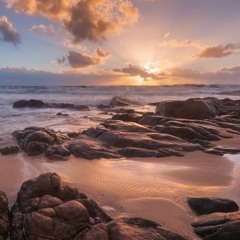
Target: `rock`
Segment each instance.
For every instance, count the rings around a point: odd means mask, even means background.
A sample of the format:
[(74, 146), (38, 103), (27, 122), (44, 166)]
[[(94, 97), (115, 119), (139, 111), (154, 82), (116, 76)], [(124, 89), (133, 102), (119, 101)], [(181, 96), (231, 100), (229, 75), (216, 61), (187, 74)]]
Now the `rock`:
[(224, 156), (224, 153), (223, 152), (218, 150), (214, 148), (207, 148), (209, 149), (205, 149), (204, 152), (207, 153), (216, 155), (220, 156)]
[(207, 214), (217, 212), (231, 212), (238, 211), (239, 208), (237, 204), (233, 201), (228, 199), (212, 198), (201, 198), (189, 197), (187, 201), (192, 210), (193, 210), (200, 215), (205, 214)]
[(133, 101), (125, 98), (119, 97), (115, 97), (111, 100), (110, 107), (126, 106), (133, 105), (137, 103)]
[(63, 183), (62, 182), (60, 177), (55, 173), (48, 173), (40, 175), (36, 178), (28, 180), (23, 183), (18, 194), (17, 200), (14, 205), (11, 212), (12, 217), (11, 230), (11, 240), (25, 240), (27, 235), (27, 239), (44, 239), (67, 240), (73, 239), (76, 236), (81, 232), (87, 230), (90, 226), (90, 216), (94, 219), (99, 219), (102, 223), (113, 220), (103, 212), (94, 201), (88, 199), (85, 194), (79, 192), (77, 189)]
[(120, 120), (126, 122), (135, 122), (137, 123), (142, 117), (142, 115), (141, 114), (133, 113), (125, 113), (121, 114), (117, 114), (112, 117), (113, 120)]
[(237, 212), (233, 213), (214, 213), (206, 215), (203, 215), (195, 219), (192, 225), (194, 228), (194, 232), (198, 235), (204, 240), (221, 240), (225, 239), (234, 240), (238, 240), (240, 235), (240, 212)]
[(68, 137), (73, 138), (75, 138), (79, 136), (81, 134), (78, 132), (71, 132), (67, 133)]
[(129, 157), (160, 157), (160, 153), (158, 151), (154, 151), (145, 149), (136, 148), (130, 147), (126, 147), (128, 148), (124, 148), (118, 151), (118, 153), (122, 155), (122, 156)]
[(67, 140), (68, 138), (67, 136), (63, 134), (57, 133), (55, 131), (45, 128), (30, 127), (23, 130), (13, 132), (12, 135), (16, 138), (21, 149), (27, 153), (29, 155), (38, 155), (43, 153), (47, 151), (48, 147), (49, 150), (46, 155), (49, 157), (57, 157), (63, 155), (61, 156), (66, 156), (68, 155), (66, 151), (63, 147), (59, 146), (54, 147), (50, 148), (49, 147), (53, 145), (60, 144)]
[(152, 129), (148, 128), (136, 123), (132, 122), (125, 122), (118, 120), (106, 120), (105, 122), (101, 123), (101, 125), (108, 129), (113, 130), (124, 132), (155, 132)]
[(44, 108), (48, 107), (47, 104), (46, 105), (43, 101), (39, 100), (32, 99), (30, 100), (20, 100), (13, 103), (13, 108)]
[(218, 111), (215, 106), (213, 101), (209, 100), (199, 99), (189, 99), (185, 101), (164, 101), (159, 104), (156, 108), (155, 114), (167, 117), (171, 117), (178, 118), (195, 119), (210, 119), (215, 117), (218, 113)]
[(44, 154), (48, 159), (55, 160), (67, 160), (67, 156), (68, 158), (71, 154), (71, 152), (63, 146), (61, 145), (54, 145), (56, 146), (51, 146), (46, 150)]
[(69, 143), (67, 148), (68, 148), (71, 153), (76, 157), (79, 157), (84, 158), (90, 160), (102, 158), (119, 158), (120, 156), (106, 148), (103, 144), (96, 140), (84, 137), (83, 137), (80, 139), (76, 140)]
[(68, 114), (66, 114), (59, 112), (55, 115), (60, 116), (64, 116), (65, 117), (70, 115)]
[(3, 155), (15, 154), (19, 152), (19, 147), (17, 146), (9, 146), (1, 148), (0, 149), (0, 153)]
[(163, 228), (156, 223), (151, 221), (140, 218), (119, 218), (112, 221), (107, 224), (98, 224), (93, 226), (88, 232), (84, 233), (81, 239), (84, 240), (98, 239), (105, 240), (113, 239), (116, 240), (130, 240), (134, 239), (141, 240), (182, 240), (186, 239), (179, 235), (169, 231)]
[(202, 135), (197, 132), (189, 127), (185, 127), (171, 126), (160, 126), (158, 125), (154, 127), (154, 131), (155, 130), (161, 133), (164, 133), (178, 137), (185, 140), (191, 140), (196, 139), (205, 140), (206, 138)]
[(9, 218), (8, 201), (6, 194), (7, 193), (3, 193), (5, 192), (0, 191), (0, 239), (7, 239), (10, 225)]
[(49, 102), (48, 107), (58, 109), (58, 108), (67, 109), (75, 110), (84, 111), (88, 111), (90, 110), (88, 106), (82, 105), (77, 105), (66, 103), (50, 103)]
[[(59, 108), (76, 110), (81, 111), (88, 111), (90, 110), (88, 106), (82, 105), (77, 105), (66, 103), (44, 103), (43, 101), (34, 99), (30, 99), (32, 100), (20, 100), (13, 103), (13, 108), (57, 108), (55, 109)], [(66, 114), (59, 113), (56, 115), (61, 116), (69, 116)]]

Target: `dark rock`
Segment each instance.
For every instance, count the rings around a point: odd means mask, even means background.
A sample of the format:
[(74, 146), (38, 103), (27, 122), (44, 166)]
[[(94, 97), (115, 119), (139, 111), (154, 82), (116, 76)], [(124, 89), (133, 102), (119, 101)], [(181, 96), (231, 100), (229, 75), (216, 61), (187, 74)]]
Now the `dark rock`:
[[(29, 155), (38, 155), (43, 153), (52, 145), (61, 144), (69, 138), (65, 135), (60, 133), (56, 133), (55, 131), (48, 129), (44, 128), (30, 127), (23, 130), (17, 131), (15, 131), (12, 135), (16, 138), (21, 149), (27, 153)], [(61, 155), (60, 152), (63, 152), (63, 148), (61, 151), (61, 147), (55, 147), (55, 149), (53, 154), (53, 148), (50, 148), (47, 154), (47, 156), (54, 155), (55, 152), (56, 155)]]
[(0, 153), (3, 155), (15, 154), (19, 152), (19, 147), (17, 146), (9, 146), (1, 148), (0, 149)]
[(196, 99), (188, 99), (190, 100), (182, 101), (164, 101), (159, 104), (156, 108), (155, 114), (167, 117), (171, 117), (178, 118), (197, 119), (207, 119), (214, 118), (218, 113), (218, 111), (215, 106), (214, 102), (210, 100)]
[(67, 133), (68, 137), (73, 138), (75, 138), (79, 136), (81, 134), (78, 132), (71, 132)]
[(103, 144), (96, 140), (84, 137), (82, 137), (82, 138), (69, 143), (67, 148), (68, 148), (71, 153), (76, 157), (78, 157), (88, 159), (90, 160), (102, 158), (119, 158), (120, 156), (106, 148)]
[(137, 103), (133, 101), (125, 98), (119, 97), (115, 97), (111, 100), (110, 107), (112, 107), (127, 106), (136, 104)]
[(55, 160), (67, 160), (67, 157), (71, 155), (70, 151), (63, 146), (61, 145), (54, 145), (56, 146), (52, 146), (48, 147), (49, 148), (45, 151), (45, 155), (48, 159)]
[(155, 157), (157, 158), (171, 156), (178, 156), (180, 157), (184, 155), (182, 152), (175, 150), (164, 148), (160, 149), (157, 151), (150, 150), (130, 147), (126, 148), (124, 148), (118, 151), (118, 153), (126, 157)]
[(161, 133), (165, 133), (171, 135), (181, 138), (185, 140), (191, 140), (197, 138), (195, 139), (205, 140), (205, 137), (189, 127), (185, 127), (171, 126), (160, 126), (158, 125), (154, 127), (154, 131), (155, 130)]
[(132, 122), (125, 122), (118, 120), (107, 120), (101, 124), (103, 126), (108, 129), (113, 130), (124, 132), (155, 132), (152, 129), (148, 128), (136, 123)]
[(55, 115), (60, 116), (64, 116), (65, 117), (70, 115), (68, 114), (64, 114), (60, 112), (59, 112)]
[(0, 191), (0, 239), (7, 239), (10, 225), (9, 218), (8, 201), (6, 194), (7, 193), (3, 193), (5, 192)]
[(47, 104), (46, 105), (43, 101), (39, 100), (32, 99), (30, 100), (20, 100), (13, 103), (13, 108), (44, 108), (48, 107)]
[(206, 215), (203, 215), (195, 219), (192, 225), (194, 228), (194, 232), (202, 238), (202, 239), (207, 240), (223, 240), (227, 239), (232, 240), (238, 240), (240, 235), (240, 212), (236, 212), (234, 213), (214, 213)]
[(89, 210), (93, 218), (100, 219), (101, 222), (106, 222), (111, 220), (97, 205), (94, 201), (87, 199), (86, 195), (79, 192), (77, 189), (63, 183), (62, 182), (60, 177), (55, 173), (45, 173), (36, 178), (28, 180), (22, 184), (21, 188), (18, 194), (17, 200), (12, 209), (11, 213), (12, 217), (11, 230), (11, 240), (18, 240), (33, 239), (39, 240), (42, 239), (68, 240), (72, 239), (81, 232), (87, 230), (90, 226)]
[[(41, 240), (73, 240), (112, 239), (116, 240), (120, 239), (157, 240), (163, 239), (168, 240), (184, 240), (184, 238), (163, 228), (154, 222), (140, 218), (119, 218), (114, 220), (107, 215), (94, 201), (89, 199), (83, 194), (76, 189), (64, 184), (56, 173), (45, 173), (36, 178), (28, 180), (22, 184), (21, 188), (18, 194), (17, 200), (14, 205), (11, 212), (11, 220), (12, 218), (10, 233), (11, 240), (24, 240), (28, 239)], [(2, 207), (7, 208), (6, 198), (2, 198), (0, 193), (0, 211)]]
[(223, 152), (218, 150), (214, 148), (207, 148), (209, 149), (205, 149), (204, 152), (207, 153), (217, 155), (222, 156), (225, 154)]
[[(57, 108), (55, 109), (59, 108), (76, 110), (81, 111), (88, 111), (90, 110), (88, 106), (82, 105), (77, 105), (66, 103), (44, 103), (43, 101), (34, 99), (30, 99), (32, 100), (21, 100), (14, 102), (13, 107), (14, 108)], [(64, 114), (58, 113), (58, 116), (66, 116), (68, 115)]]
[(96, 239), (107, 240), (111, 239), (118, 240), (130, 240), (134, 239), (141, 240), (182, 240), (186, 239), (179, 235), (169, 231), (163, 228), (156, 223), (151, 221), (140, 218), (119, 218), (112, 221), (107, 224), (99, 224), (95, 225), (87, 232), (82, 235), (82, 240), (89, 240)]
[(133, 113), (125, 113), (121, 114), (117, 114), (112, 117), (113, 120), (120, 120), (126, 122), (135, 122), (137, 123), (142, 117), (142, 115), (141, 114)]
[(224, 153), (225, 154), (238, 154), (240, 153), (240, 149), (235, 147), (228, 147), (220, 146), (216, 146), (213, 148), (217, 151), (220, 151)]
[(193, 210), (199, 214), (201, 215), (203, 214), (207, 214), (217, 212), (231, 212), (238, 211), (239, 208), (237, 204), (233, 201), (228, 199), (212, 198), (201, 198), (189, 197), (187, 201), (192, 210)]

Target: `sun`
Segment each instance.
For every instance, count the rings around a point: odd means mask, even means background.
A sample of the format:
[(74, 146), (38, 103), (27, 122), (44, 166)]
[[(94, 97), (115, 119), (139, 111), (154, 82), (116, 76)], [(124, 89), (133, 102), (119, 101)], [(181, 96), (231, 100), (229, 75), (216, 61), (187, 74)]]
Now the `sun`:
[(144, 64), (144, 69), (147, 73), (152, 74), (159, 73), (161, 71), (159, 62), (151, 60), (149, 61), (148, 62)]

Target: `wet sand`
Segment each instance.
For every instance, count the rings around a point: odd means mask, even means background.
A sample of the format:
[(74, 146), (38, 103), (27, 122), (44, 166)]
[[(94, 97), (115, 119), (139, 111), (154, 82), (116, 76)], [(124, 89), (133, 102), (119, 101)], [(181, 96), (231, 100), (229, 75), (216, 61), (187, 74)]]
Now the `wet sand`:
[(168, 228), (192, 239), (198, 239), (192, 231), (190, 224), (194, 216), (186, 204), (186, 198), (189, 196), (210, 196), (229, 197), (239, 202), (235, 193), (231, 188), (239, 189), (239, 185), (235, 182), (236, 170), (236, 164), (226, 158), (194, 151), (193, 153), (187, 153), (185, 157), (172, 157), (156, 159), (130, 159), (98, 160), (90, 161), (71, 157), (67, 162), (47, 162), (44, 157), (32, 157), (26, 156), (23, 152), (17, 155), (5, 156), (0, 156), (0, 172), (1, 176), (0, 189), (8, 193), (10, 204), (14, 202), (18, 190), (24, 180), (38, 176), (41, 173), (52, 171), (56, 172), (63, 177), (65, 181), (71, 183), (99, 203), (106, 211), (110, 216), (126, 215), (142, 217), (155, 221)]

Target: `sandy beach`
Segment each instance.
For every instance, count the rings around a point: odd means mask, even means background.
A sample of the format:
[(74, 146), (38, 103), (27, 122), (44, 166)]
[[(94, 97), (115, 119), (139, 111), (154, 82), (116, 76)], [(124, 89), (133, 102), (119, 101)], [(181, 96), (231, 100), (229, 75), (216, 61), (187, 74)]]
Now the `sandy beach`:
[[(191, 211), (186, 202), (187, 197), (194, 196), (226, 197), (234, 200), (239, 203), (240, 201), (236, 190), (239, 190), (238, 176), (239, 170), (239, 164), (227, 158), (201, 152), (188, 153), (183, 157), (168, 157), (159, 159), (155, 158), (135, 159), (103, 159), (90, 161), (73, 157), (65, 162), (54, 162), (46, 161), (44, 156), (30, 157), (24, 153), (20, 153), (16, 155), (0, 156), (0, 172), (1, 176), (0, 189), (8, 194), (10, 205), (15, 201), (17, 192), (23, 181), (37, 176), (42, 173), (49, 172), (57, 172), (67, 182), (75, 186), (82, 192), (86, 193), (88, 197), (96, 200), (103, 209), (111, 216), (136, 216), (141, 217), (155, 221), (165, 227), (190, 239), (199, 239), (192, 231), (191, 225), (194, 215)], [(239, 138), (235, 137), (217, 143), (220, 145), (239, 147)]]

